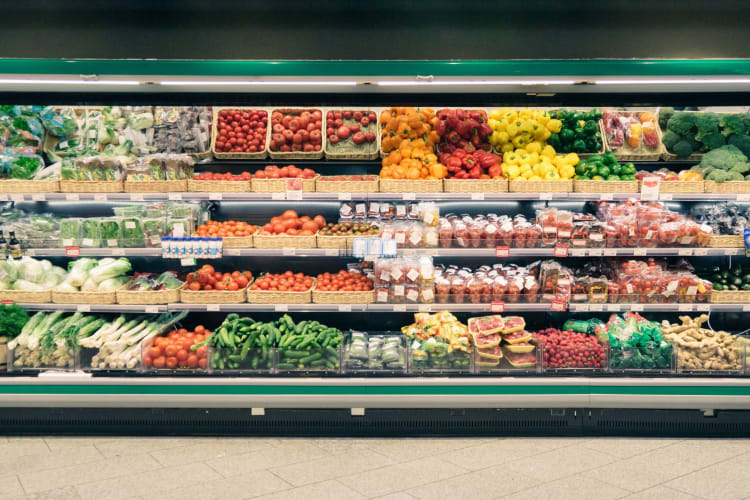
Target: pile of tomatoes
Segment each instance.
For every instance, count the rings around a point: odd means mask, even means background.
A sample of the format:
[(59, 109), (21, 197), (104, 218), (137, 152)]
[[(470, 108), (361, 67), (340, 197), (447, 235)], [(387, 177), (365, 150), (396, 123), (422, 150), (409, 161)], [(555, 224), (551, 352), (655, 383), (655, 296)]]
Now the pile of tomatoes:
[(345, 141), (350, 140), (354, 145), (358, 146), (364, 143), (374, 143), (376, 139), (375, 133), (377, 121), (377, 115), (372, 111), (355, 111), (348, 110), (344, 111), (328, 111), (326, 117), (326, 133), (330, 144), (335, 144)]
[(312, 236), (321, 228), (325, 226), (326, 222), (322, 215), (317, 215), (312, 218), (308, 216), (299, 217), (297, 213), (293, 210), (286, 210), (281, 216), (273, 217), (268, 224), (264, 225), (260, 230), (259, 235), (279, 235), (284, 234), (292, 236)]
[(316, 290), (321, 291), (335, 292), (350, 291), (365, 291), (374, 290), (373, 282), (360, 272), (340, 270), (338, 273), (333, 274), (326, 272), (317, 276)]
[(266, 111), (252, 109), (248, 110), (232, 109), (224, 109), (219, 112), (217, 123), (217, 135), (215, 146), (215, 152), (245, 152), (252, 153), (264, 151), (267, 132), (268, 115)]
[(204, 172), (196, 174), (193, 179), (196, 180), (221, 181), (248, 181), (252, 179), (252, 175), (248, 172), (244, 171), (240, 174), (222, 173)]
[(310, 290), (313, 284), (313, 277), (300, 273), (294, 273), (289, 270), (280, 274), (266, 274), (260, 277), (250, 286), (250, 290), (266, 291), (303, 292)]
[(293, 165), (279, 167), (275, 165), (267, 165), (263, 170), (259, 170), (254, 174), (253, 178), (264, 179), (291, 178), (308, 179), (313, 179), (317, 173), (313, 170), (308, 168), (301, 169)]
[(295, 113), (284, 113), (276, 109), (271, 115), (272, 134), (269, 146), (271, 151), (286, 152), (309, 152), (322, 151), (322, 112), (316, 109), (311, 111), (306, 110)]
[(186, 284), (187, 289), (193, 291), (207, 291), (211, 290), (224, 291), (234, 291), (244, 289), (253, 279), (253, 274), (249, 271), (234, 271), (231, 273), (223, 273), (216, 271), (213, 266), (206, 264), (197, 271), (187, 275)]
[(207, 369), (207, 347), (203, 345), (192, 351), (191, 347), (204, 341), (212, 333), (202, 325), (198, 325), (191, 332), (183, 328), (171, 331), (165, 336), (155, 337), (152, 346), (147, 349), (142, 358), (143, 365), (147, 368), (166, 369), (186, 368), (197, 369)]
[(204, 237), (245, 237), (250, 236), (257, 231), (258, 226), (246, 223), (248, 222), (231, 220), (222, 222), (209, 220), (205, 223), (198, 226), (193, 236)]

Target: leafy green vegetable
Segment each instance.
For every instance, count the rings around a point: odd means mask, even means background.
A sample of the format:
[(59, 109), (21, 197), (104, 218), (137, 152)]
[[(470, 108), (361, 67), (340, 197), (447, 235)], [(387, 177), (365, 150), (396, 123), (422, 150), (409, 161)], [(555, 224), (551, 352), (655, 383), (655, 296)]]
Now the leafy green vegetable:
[(15, 304), (11, 305), (0, 305), (0, 336), (4, 336), (12, 339), (19, 335), (29, 319), (27, 311), (23, 308)]

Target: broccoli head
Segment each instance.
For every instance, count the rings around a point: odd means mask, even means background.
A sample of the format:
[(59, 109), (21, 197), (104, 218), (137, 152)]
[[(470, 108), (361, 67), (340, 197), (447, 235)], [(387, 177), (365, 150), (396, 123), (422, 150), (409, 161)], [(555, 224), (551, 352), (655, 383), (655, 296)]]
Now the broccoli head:
[(738, 134), (743, 135), (747, 132), (747, 128), (743, 120), (743, 115), (737, 114), (725, 114), (721, 115), (720, 124), (722, 128), (722, 134), (729, 136), (733, 134)]
[(662, 137), (662, 142), (667, 149), (667, 150), (672, 151), (673, 146), (680, 140), (680, 136), (671, 130), (667, 130)]
[(714, 170), (708, 174), (705, 178), (706, 180), (718, 182), (725, 182), (730, 180), (731, 176), (728, 171), (720, 170)]
[(719, 132), (720, 117), (716, 113), (706, 112), (702, 112), (700, 113), (696, 113), (695, 124), (698, 130), (698, 134), (703, 136)]
[(748, 163), (738, 163), (740, 162), (736, 163), (730, 168), (730, 172), (736, 172), (740, 174), (744, 175), (750, 172), (750, 164)]
[(675, 114), (667, 121), (667, 129), (672, 131), (679, 135), (695, 135), (692, 133), (695, 126), (695, 114), (691, 112), (680, 112)]
[(699, 132), (696, 136), (696, 140), (702, 143), (703, 147), (701, 148), (704, 152), (716, 149), (726, 144), (726, 138), (722, 134), (717, 132), (703, 135)]
[(662, 130), (666, 130), (668, 121), (672, 116), (675, 112), (674, 108), (670, 107), (664, 107), (659, 110), (658, 119), (659, 125)]
[(727, 143), (736, 147), (746, 156), (750, 157), (750, 136), (737, 134), (731, 134), (727, 139)]
[(744, 181), (744, 175), (738, 172), (733, 170), (729, 170), (727, 173), (729, 177), (728, 177), (727, 181)]
[(681, 138), (678, 142), (673, 145), (672, 152), (676, 155), (682, 157), (686, 157), (693, 153), (694, 149), (690, 141), (687, 140), (687, 138)]
[(706, 168), (710, 167), (719, 170), (729, 171), (735, 164), (747, 163), (748, 159), (739, 149), (731, 145), (726, 145), (710, 151), (704, 155), (700, 163), (700, 166)]

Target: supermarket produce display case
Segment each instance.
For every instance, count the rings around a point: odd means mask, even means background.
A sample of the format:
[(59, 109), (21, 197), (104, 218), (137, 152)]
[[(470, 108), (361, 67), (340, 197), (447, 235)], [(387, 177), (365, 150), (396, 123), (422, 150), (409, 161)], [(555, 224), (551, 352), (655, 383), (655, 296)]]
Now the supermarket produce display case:
[[(548, 367), (541, 344), (534, 352), (535, 364), (511, 365), (507, 353), (498, 365), (477, 363), (473, 352), (430, 364), (413, 356), (421, 348), (400, 332), (416, 315), (451, 311), (462, 324), (469, 318), (497, 313), (524, 316), (529, 332), (559, 327), (568, 319), (608, 319), (611, 314), (636, 313), (656, 322), (678, 323), (678, 316), (709, 314), (712, 328), (741, 333), (750, 304), (741, 296), (735, 301), (528, 302), (501, 300), (396, 303), (374, 300), (325, 303), (252, 303), (250, 290), (234, 303), (195, 299), (154, 304), (86, 304), (20, 303), (29, 310), (98, 314), (107, 319), (119, 314), (148, 315), (188, 312), (181, 326), (217, 329), (228, 315), (252, 316), (255, 321), (272, 323), (287, 313), (296, 323), (317, 321), (344, 333), (339, 347), (283, 354), (278, 346), (266, 352), (253, 346), (236, 366), (211, 367), (210, 358), (238, 355), (222, 347), (208, 352), (209, 368), (199, 371), (174, 369), (92, 370), (86, 352), (74, 357), (75, 370), (13, 370), (13, 357), (0, 379), (0, 424), (10, 432), (34, 432), (34, 422), (43, 419), (60, 432), (112, 431), (116, 414), (124, 432), (139, 433), (139, 424), (167, 428), (183, 417), (179, 433), (203, 425), (202, 432), (252, 433), (391, 434), (425, 433), (514, 434), (684, 434), (696, 429), (707, 434), (743, 434), (750, 428), (750, 379), (743, 349), (741, 365), (730, 370), (690, 370), (681, 368), (677, 351), (666, 365), (650, 369), (622, 364), (631, 352), (605, 347), (605, 359), (596, 369)], [(74, 106), (204, 106), (274, 110), (291, 108), (384, 110), (391, 106), (482, 109), (519, 108), (571, 109), (678, 108), (743, 112), (750, 96), (750, 60), (641, 61), (637, 60), (408, 62), (402, 61), (192, 61), (0, 60), (0, 92), (5, 103)], [(190, 181), (186, 183), (218, 182), (206, 190), (137, 193), (93, 190), (2, 191), (0, 199), (25, 212), (70, 217), (110, 216), (113, 207), (178, 202), (199, 204), (216, 220), (267, 220), (287, 209), (336, 220), (342, 203), (406, 204), (432, 201), (442, 213), (521, 215), (530, 218), (545, 208), (592, 213), (597, 203), (622, 203), (642, 198), (641, 188), (588, 190), (572, 188), (539, 192), (509, 192), (505, 189), (459, 192), (447, 188), (425, 193), (381, 189), (375, 181), (366, 190), (310, 189), (270, 192), (248, 186), (223, 190), (221, 181)], [(652, 259), (687, 260), (696, 268), (742, 266), (746, 251), (735, 239), (731, 246), (566, 246), (564, 256), (558, 246), (521, 247), (437, 245), (431, 248), (398, 248), (400, 258), (431, 258), (436, 265), (467, 267), (498, 264), (528, 265), (536, 260), (559, 260), (572, 266), (599, 259)], [(351, 241), (335, 246), (282, 244), (226, 246), (216, 267), (276, 273), (289, 269), (311, 275), (346, 268), (370, 257), (355, 252)], [(271, 164), (313, 169), (318, 176), (378, 176), (382, 160), (371, 154), (347, 158), (321, 158), (321, 153), (292, 158), (224, 153), (196, 157), (195, 172), (253, 172)], [(164, 259), (158, 246), (69, 249), (59, 245), (25, 245), (23, 254), (63, 266), (76, 257), (128, 258), (136, 270), (193, 272), (203, 263)], [(746, 209), (750, 198), (742, 186), (737, 190), (662, 190), (652, 199), (679, 213), (728, 204)], [(361, 357), (353, 363), (351, 338), (362, 331), (393, 349), (390, 363)], [(640, 170), (687, 170), (701, 159), (669, 156), (627, 157)], [(216, 119), (212, 120), (210, 144), (216, 148)]]

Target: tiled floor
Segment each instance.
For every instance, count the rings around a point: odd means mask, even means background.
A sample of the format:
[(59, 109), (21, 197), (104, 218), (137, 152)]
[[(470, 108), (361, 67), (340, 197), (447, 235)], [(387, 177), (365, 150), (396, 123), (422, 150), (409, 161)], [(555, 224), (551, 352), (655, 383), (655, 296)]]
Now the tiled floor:
[(547, 498), (552, 499), (719, 499), (750, 498), (750, 439), (734, 440), (537, 438), (509, 439), (312, 439), (190, 438), (0, 438), (0, 499), (197, 499), (345, 499), (376, 498), (392, 500), (437, 499)]

